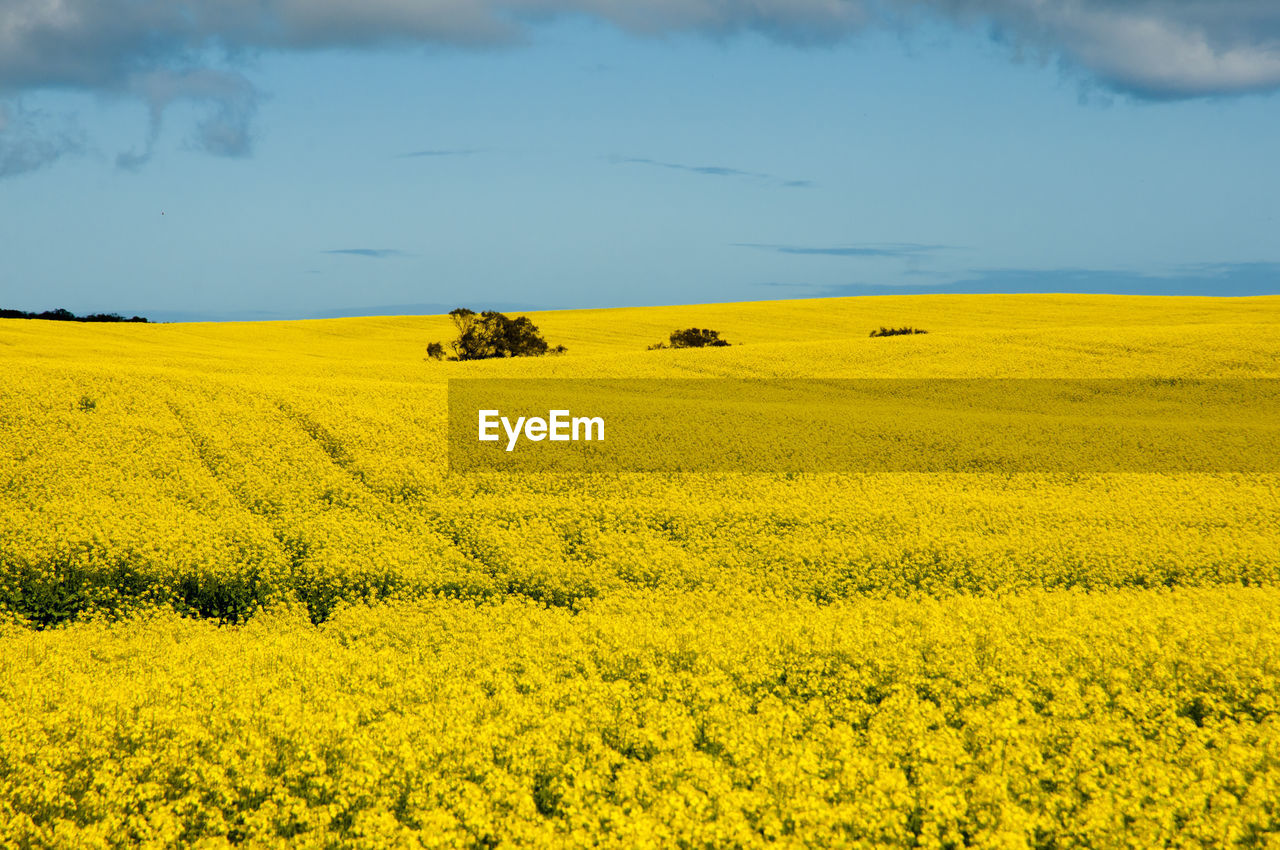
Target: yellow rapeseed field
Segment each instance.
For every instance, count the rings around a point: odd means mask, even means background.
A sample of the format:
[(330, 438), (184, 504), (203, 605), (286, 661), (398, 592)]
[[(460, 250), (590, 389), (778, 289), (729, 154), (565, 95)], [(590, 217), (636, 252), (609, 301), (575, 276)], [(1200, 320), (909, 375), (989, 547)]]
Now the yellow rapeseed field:
[[(451, 378), (995, 378), (1280, 379), (1280, 300), (1026, 295), (889, 297), (530, 314), (564, 356), (461, 363), (427, 360), (426, 345), (452, 336), (445, 316), (234, 324), (104, 325), (0, 320), (0, 846), (758, 846), (1280, 846), (1280, 474), (1265, 472), (505, 474), (448, 474), (445, 390)], [(717, 328), (730, 348), (646, 351), (677, 327)], [(879, 325), (925, 327), (927, 335), (868, 338)]]

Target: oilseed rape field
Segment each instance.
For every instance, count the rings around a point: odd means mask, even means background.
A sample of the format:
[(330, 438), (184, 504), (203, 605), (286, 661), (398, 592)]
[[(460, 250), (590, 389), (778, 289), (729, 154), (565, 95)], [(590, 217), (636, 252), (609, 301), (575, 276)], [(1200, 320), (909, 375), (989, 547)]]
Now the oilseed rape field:
[[(687, 380), (1022, 379), (1267, 382), (1280, 378), (1280, 300), (1025, 295), (856, 298), (528, 314), (563, 356), (462, 362), (428, 360), (426, 345), (452, 337), (447, 316), (217, 324), (103, 325), (0, 319), (0, 846), (27, 847), (588, 847), (1029, 847), (1280, 846), (1280, 475), (1264, 464), (1249, 469), (918, 472), (459, 473), (448, 466), (448, 384), (459, 379)], [(731, 347), (646, 351), (677, 327), (714, 327)], [(870, 329), (906, 325), (929, 333), (870, 339)]]

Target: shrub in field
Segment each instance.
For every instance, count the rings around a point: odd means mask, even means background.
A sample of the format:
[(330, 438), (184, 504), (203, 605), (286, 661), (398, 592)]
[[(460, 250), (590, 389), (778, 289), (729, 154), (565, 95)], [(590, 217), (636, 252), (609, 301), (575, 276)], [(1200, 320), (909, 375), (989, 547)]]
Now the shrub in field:
[(871, 331), (870, 337), (885, 337), (901, 335), (906, 335), (927, 334), (926, 330), (906, 326), (893, 328), (889, 328), (882, 326), (877, 329)]
[(717, 330), (692, 327), (673, 331), (670, 335), (668, 343), (659, 343), (649, 346), (649, 350), (658, 350), (668, 348), (686, 348), (719, 347), (729, 346), (731, 343), (721, 338)]
[(458, 330), (458, 336), (451, 346), (455, 356), (451, 359), (464, 361), (510, 357), (541, 356), (551, 351), (562, 354), (566, 349), (563, 345), (552, 349), (528, 317), (511, 318), (497, 311), (485, 311), (478, 314), (466, 308), (456, 308), (449, 314)]

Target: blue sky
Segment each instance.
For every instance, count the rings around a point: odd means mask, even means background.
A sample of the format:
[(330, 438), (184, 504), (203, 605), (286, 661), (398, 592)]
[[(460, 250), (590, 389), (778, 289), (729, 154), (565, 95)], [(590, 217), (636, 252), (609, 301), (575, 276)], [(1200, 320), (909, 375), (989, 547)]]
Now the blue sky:
[[(634, 305), (921, 291), (1063, 291), (1238, 295), (1280, 292), (1280, 172), (1274, 151), (1280, 124), (1280, 13), (1235, 0), (1149, 0), (1142, 20), (1103, 1), (919, 0), (891, 18), (848, 0), (556, 2), (443, 2), (185, 3), (208, 17), (130, 19), (142, 5), (116, 0), (63, 0), (83, 21), (39, 20), (43, 1), (16, 0), (0, 11), (0, 307), (137, 313), (163, 319), (283, 317), (436, 311), (459, 305), (508, 308)], [(270, 22), (243, 17), (248, 6), (275, 8)]]

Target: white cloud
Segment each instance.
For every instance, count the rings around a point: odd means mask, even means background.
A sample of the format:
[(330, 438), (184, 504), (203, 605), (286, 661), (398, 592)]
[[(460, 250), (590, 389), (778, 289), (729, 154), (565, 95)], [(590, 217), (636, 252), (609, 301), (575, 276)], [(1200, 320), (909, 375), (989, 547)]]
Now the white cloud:
[(1269, 0), (895, 0), (901, 9), (935, 12), (962, 22), (991, 25), (1015, 44), (1058, 56), (1114, 89), (1143, 97), (1170, 98), (1242, 94), (1280, 88), (1280, 3)]
[(1124, 12), (1099, 11), (1070, 20), (1063, 33), (1064, 48), (1078, 63), (1113, 84), (1148, 96), (1169, 97), (1235, 93), (1268, 89), (1280, 85), (1280, 46), (1275, 43), (1228, 42), (1206, 28), (1174, 20)]
[[(122, 155), (122, 165), (146, 160), (166, 105), (180, 98), (204, 103), (210, 112), (196, 130), (194, 145), (220, 155), (244, 155), (251, 143), (249, 123), (259, 98), (243, 77), (214, 66), (243, 52), (438, 43), (461, 45), (499, 44), (521, 39), (536, 21), (567, 14), (591, 16), (638, 35), (691, 31), (720, 35), (749, 30), (792, 43), (833, 42), (872, 26), (903, 27), (924, 14), (968, 26), (990, 27), (1015, 46), (1055, 57), (1108, 87), (1141, 97), (1166, 98), (1231, 95), (1280, 89), (1280, 0), (0, 0), (0, 96), (49, 87), (130, 94), (143, 98), (152, 109), (151, 138), (143, 151)], [(6, 149), (12, 162), (37, 162), (67, 144), (43, 148), (28, 136), (19, 144), (10, 136)]]
[(1173, 97), (1239, 93), (1280, 87), (1280, 4), (1271, 0), (3, 0), (0, 4), (0, 91), (58, 85), (94, 89), (126, 88), (137, 74), (190, 66), (211, 52), (268, 49), (308, 49), (338, 46), (363, 47), (399, 43), (495, 44), (519, 38), (531, 22), (562, 14), (589, 15), (640, 35), (693, 30), (720, 34), (751, 30), (791, 42), (836, 41), (865, 26), (898, 25), (920, 12), (996, 27), (1014, 42), (1060, 55), (1113, 87), (1146, 96)]

